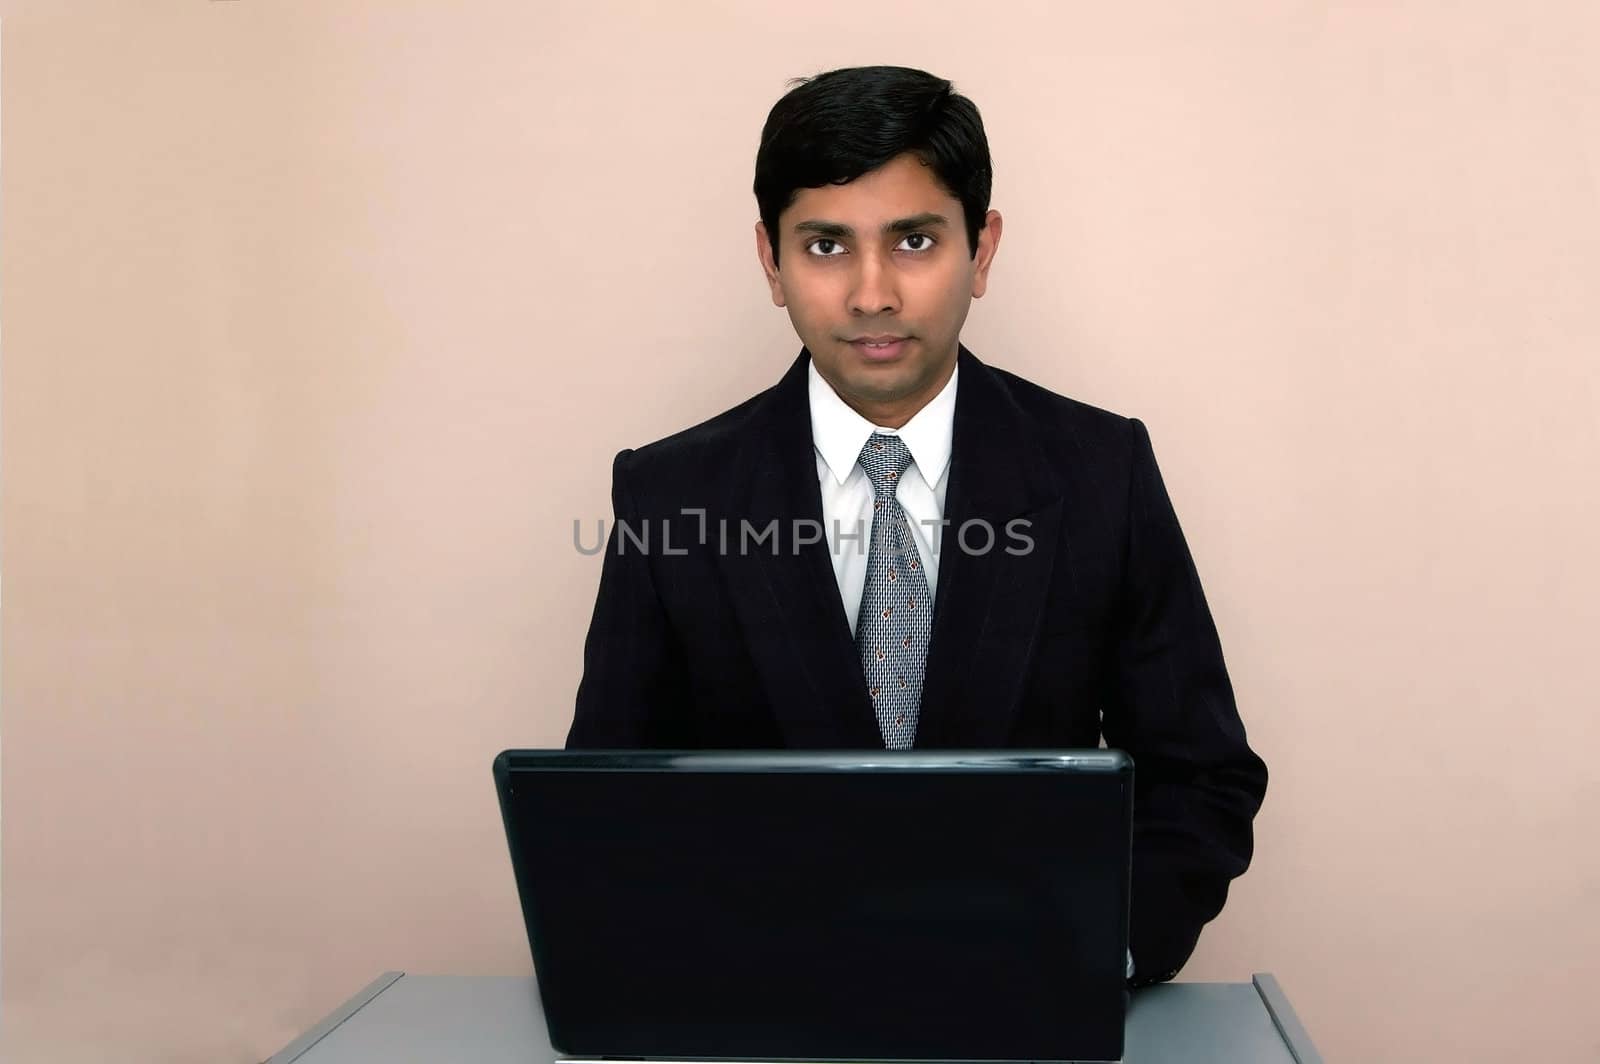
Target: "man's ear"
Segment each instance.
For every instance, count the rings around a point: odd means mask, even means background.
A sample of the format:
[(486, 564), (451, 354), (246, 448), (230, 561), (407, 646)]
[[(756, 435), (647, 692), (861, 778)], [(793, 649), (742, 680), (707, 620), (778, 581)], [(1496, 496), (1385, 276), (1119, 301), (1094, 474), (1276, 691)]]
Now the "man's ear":
[(973, 298), (981, 298), (986, 292), (989, 269), (996, 254), (1002, 233), (1003, 221), (999, 211), (991, 210), (986, 215), (984, 227), (979, 230), (976, 253), (974, 257), (975, 268), (972, 292)]
[(769, 287), (773, 304), (780, 308), (786, 306), (777, 264), (774, 259), (771, 243), (763, 222), (757, 221), (755, 225), (756, 241), (758, 257)]

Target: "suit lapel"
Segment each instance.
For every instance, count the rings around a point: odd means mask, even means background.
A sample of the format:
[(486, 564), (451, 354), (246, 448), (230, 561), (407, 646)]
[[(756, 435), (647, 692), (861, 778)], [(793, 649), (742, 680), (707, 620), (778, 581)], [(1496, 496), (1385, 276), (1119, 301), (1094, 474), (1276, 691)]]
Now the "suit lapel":
[[(750, 414), (749, 430), (730, 502), (731, 526), (746, 519), (758, 535), (775, 523), (777, 537), (740, 548), (738, 527), (730, 527), (729, 546), (722, 559), (740, 623), (789, 748), (883, 748), (828, 553), (810, 422), (807, 370), (810, 354), (803, 350), (794, 365)], [(797, 545), (796, 530), (822, 537), (812, 544)]]
[[(933, 628), (915, 745), (919, 748), (1004, 746), (1022, 692), (1055, 557), (1062, 503), (1058, 481), (1045, 461), (1034, 430), (995, 373), (962, 346), (945, 510)], [(1011, 530), (1032, 541), (1031, 547), (1008, 532), (1008, 523), (1018, 519), (1028, 522)]]

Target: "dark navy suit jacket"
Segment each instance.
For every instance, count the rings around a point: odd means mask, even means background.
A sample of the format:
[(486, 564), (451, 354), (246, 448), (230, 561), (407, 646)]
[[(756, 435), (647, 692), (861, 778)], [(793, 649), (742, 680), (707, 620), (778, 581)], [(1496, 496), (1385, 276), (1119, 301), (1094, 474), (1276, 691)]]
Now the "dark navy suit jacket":
[[(1212, 617), (1142, 423), (1074, 401), (983, 363), (962, 347), (932, 633), (915, 748), (1093, 748), (1101, 741), (1133, 756), (1136, 780), (1130, 933), (1138, 984), (1171, 978), (1189, 958), (1203, 925), (1222, 909), (1230, 880), (1244, 872), (1252, 855), (1252, 820), (1266, 791), (1266, 766), (1247, 744)], [(614, 459), (613, 512), (568, 748), (883, 749), (828, 553), (809, 418), (806, 350), (777, 385), (709, 421)]]

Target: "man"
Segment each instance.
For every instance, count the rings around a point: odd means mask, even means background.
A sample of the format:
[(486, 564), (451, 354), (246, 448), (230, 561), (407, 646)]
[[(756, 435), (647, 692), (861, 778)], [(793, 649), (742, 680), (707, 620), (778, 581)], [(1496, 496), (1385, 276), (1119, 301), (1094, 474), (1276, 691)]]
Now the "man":
[(614, 512), (568, 748), (1087, 748), (1104, 741), (1136, 760), (1130, 956), (1139, 985), (1173, 977), (1252, 856), (1251, 821), (1265, 793), (1266, 767), (1248, 746), (1202, 588), (1141, 423), (1064, 398), (979, 361), (958, 339), (972, 299), (983, 296), (1002, 232), (1001, 214), (989, 209), (991, 159), (978, 110), (943, 79), (901, 67), (834, 70), (796, 86), (771, 109), (756, 158), (757, 250), (775, 305), (786, 308), (805, 349), (776, 386), (701, 425), (615, 458)]

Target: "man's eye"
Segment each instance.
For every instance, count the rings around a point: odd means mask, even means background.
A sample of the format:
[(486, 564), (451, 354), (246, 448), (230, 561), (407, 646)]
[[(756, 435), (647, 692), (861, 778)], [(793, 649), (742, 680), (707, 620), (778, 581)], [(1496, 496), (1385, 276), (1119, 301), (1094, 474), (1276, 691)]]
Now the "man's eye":
[(905, 249), (913, 252), (930, 250), (935, 242), (930, 235), (922, 233), (912, 233), (902, 240), (901, 245), (913, 244)]
[(835, 241), (825, 238), (812, 241), (807, 247), (808, 252), (819, 257), (836, 257), (837, 253), (843, 252), (843, 247)]

